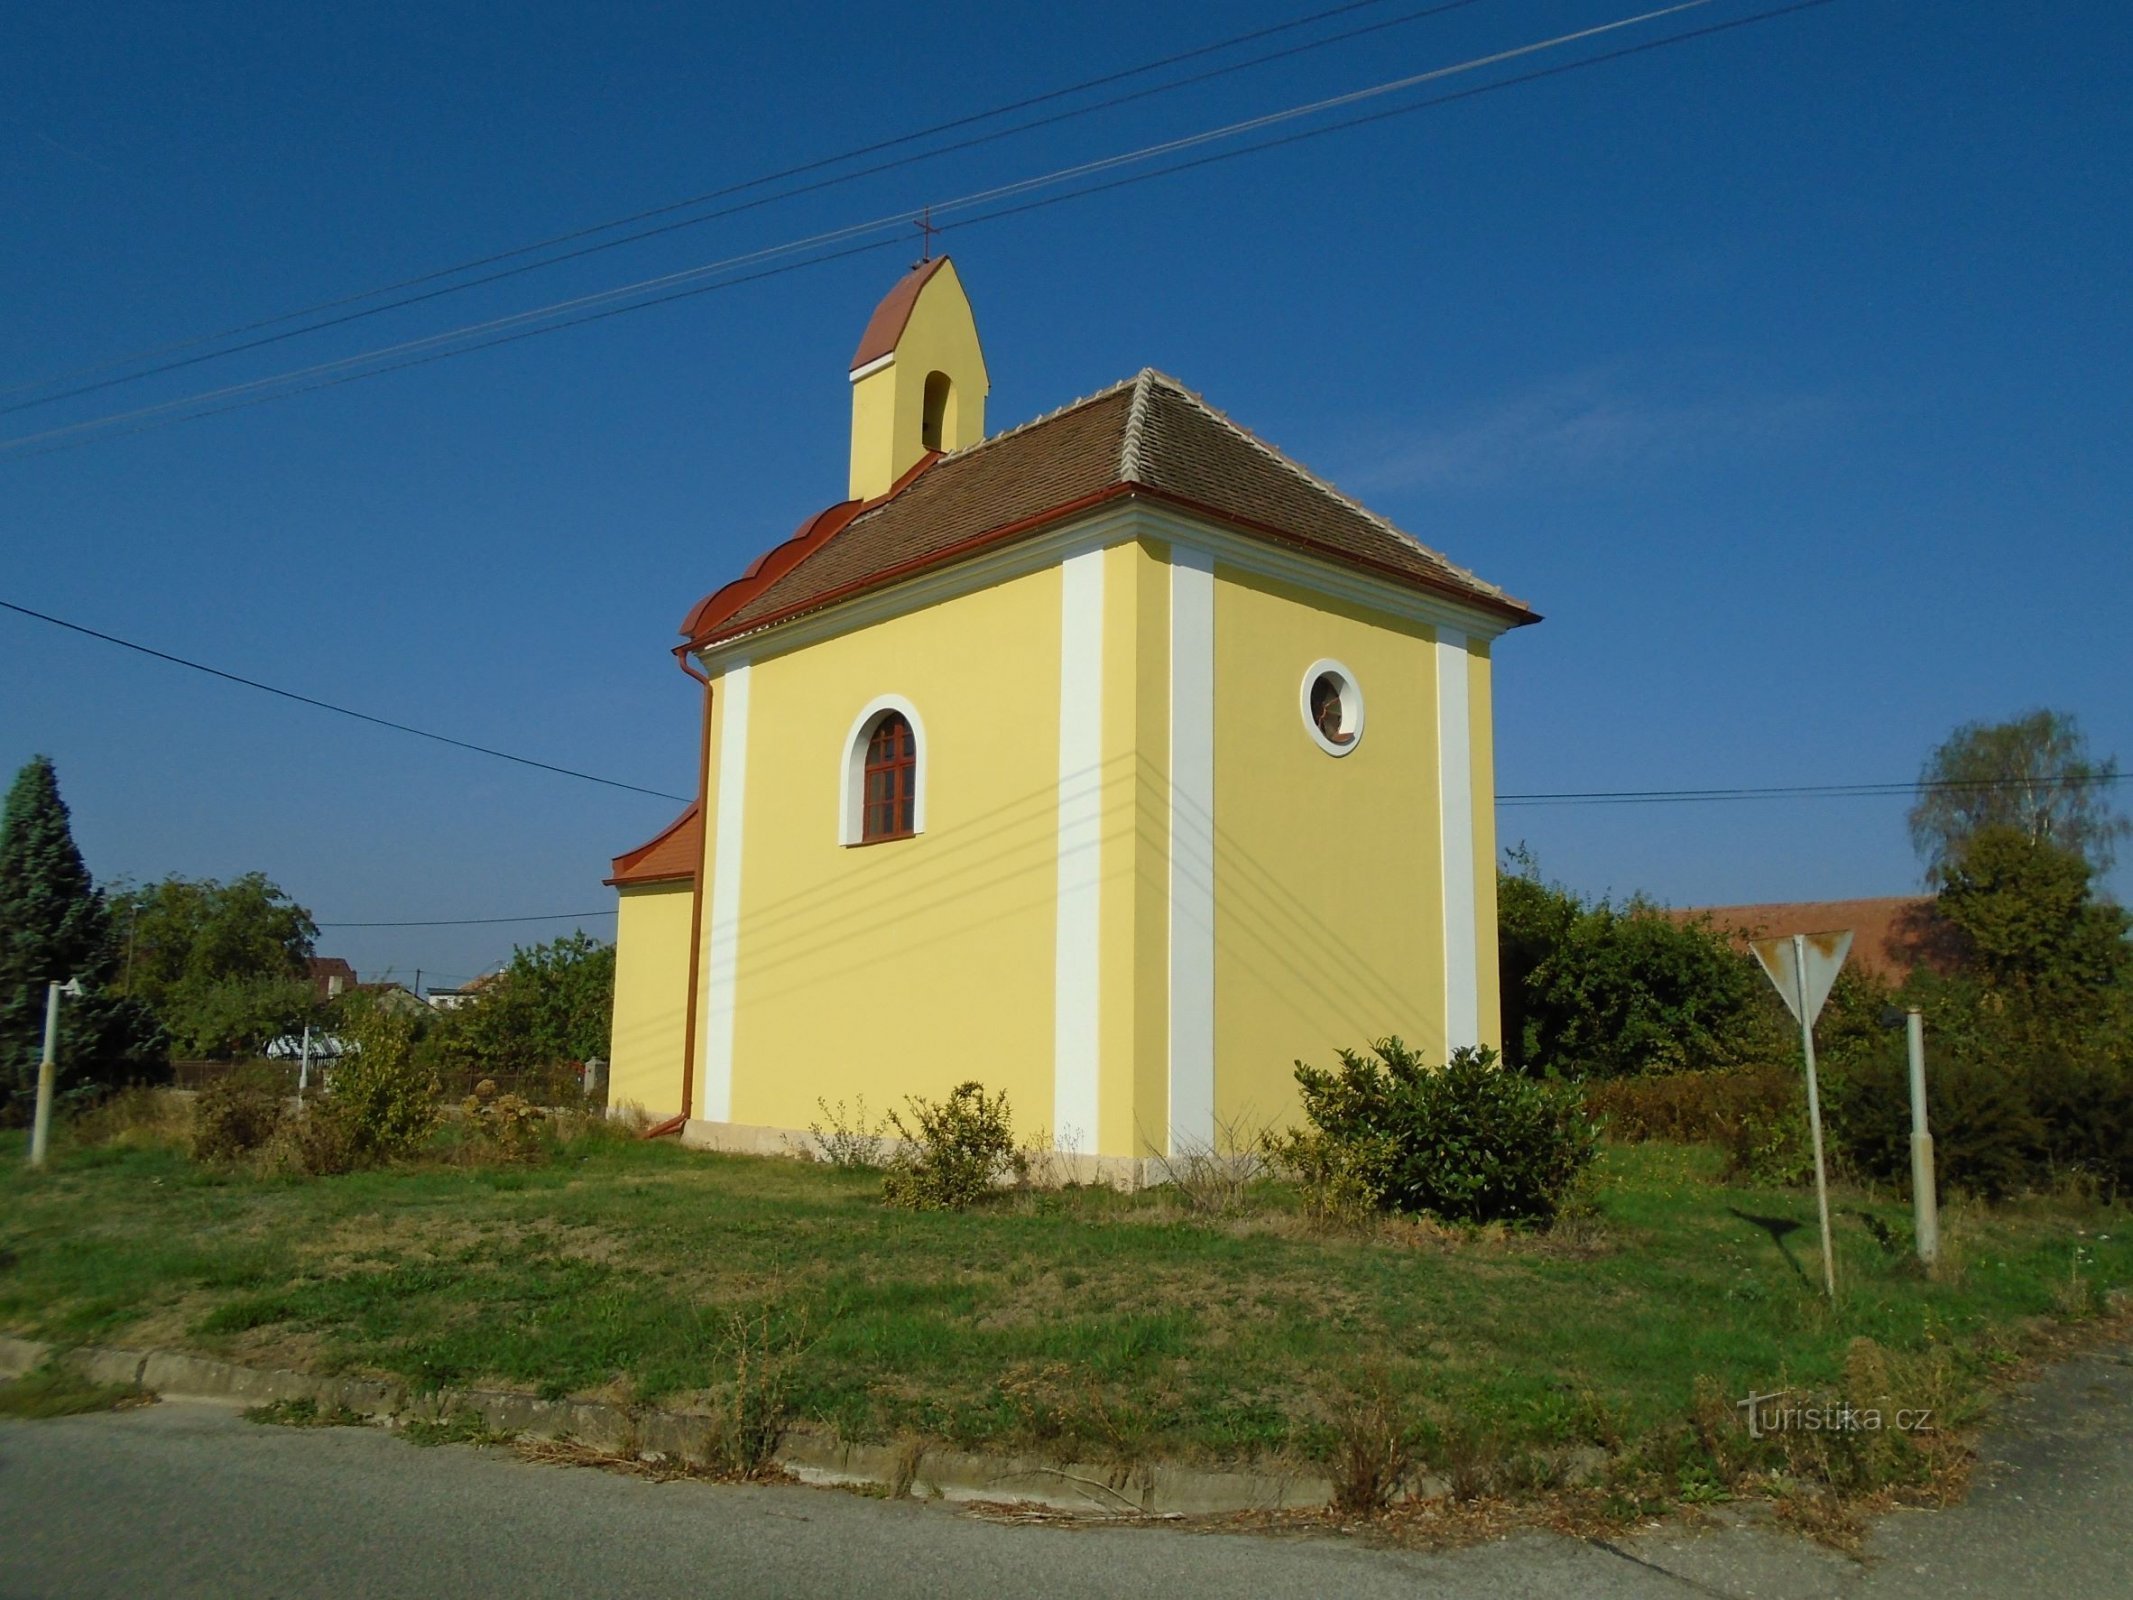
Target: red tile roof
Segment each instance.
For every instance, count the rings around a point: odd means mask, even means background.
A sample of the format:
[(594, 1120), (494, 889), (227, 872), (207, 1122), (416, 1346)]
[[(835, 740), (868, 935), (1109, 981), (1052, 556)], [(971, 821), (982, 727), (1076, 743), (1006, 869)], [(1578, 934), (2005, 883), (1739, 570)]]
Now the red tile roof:
[(1855, 938), (1847, 961), (1869, 974), (1897, 984), (1920, 966), (1944, 970), (1951, 961), (1947, 928), (1938, 918), (1932, 897), (1902, 896), (1819, 902), (1773, 903), (1685, 909), (1668, 913), (1679, 920), (1708, 916), (1719, 928), (1735, 933), (1735, 942), (1744, 947), (1749, 939), (1852, 929)]
[(1110, 499), (1130, 496), (1170, 505), (1222, 525), (1493, 613), (1515, 626), (1539, 619), (1527, 606), (1399, 530), (1227, 418), (1175, 380), (1149, 369), (1086, 400), (947, 456), (926, 457), (881, 500), (832, 506), (758, 561), (745, 576), (698, 604), (683, 627), (690, 646), (703, 646), (781, 622), (1038, 529)]
[(612, 859), (612, 875), (603, 881), (610, 886), (631, 886), (656, 883), (693, 882), (702, 851), (703, 837), (699, 803), (692, 803), (665, 829), (648, 842)]
[(915, 265), (889, 292), (877, 306), (869, 321), (851, 363), (854, 371), (896, 349), (921, 290), (947, 262), (949, 258), (942, 256)]

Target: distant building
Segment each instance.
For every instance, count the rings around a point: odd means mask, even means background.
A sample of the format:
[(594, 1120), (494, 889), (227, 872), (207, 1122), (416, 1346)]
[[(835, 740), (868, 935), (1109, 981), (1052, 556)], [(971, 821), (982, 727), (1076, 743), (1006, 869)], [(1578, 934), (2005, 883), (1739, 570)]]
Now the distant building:
[(428, 1010), (422, 999), (405, 985), (394, 981), (376, 981), (354, 985), (353, 991), (367, 996), (383, 1011), (403, 1015)]
[(1933, 897), (1900, 896), (1815, 902), (1770, 903), (1679, 909), (1668, 913), (1680, 922), (1707, 916), (1720, 930), (1730, 933), (1744, 949), (1749, 939), (1849, 930), (1855, 935), (1847, 964), (1892, 984), (1900, 983), (1920, 966), (1944, 970), (1952, 963), (1947, 925), (1940, 920)]
[(318, 1002), (325, 1003), (358, 986), (359, 979), (356, 969), (343, 958), (314, 956), (308, 960), (308, 976)]
[(427, 1003), (435, 1009), (442, 1011), (456, 1010), (481, 998), (485, 989), (496, 981), (498, 974), (485, 974), (474, 977), (459, 987), (431, 987), (426, 994)]

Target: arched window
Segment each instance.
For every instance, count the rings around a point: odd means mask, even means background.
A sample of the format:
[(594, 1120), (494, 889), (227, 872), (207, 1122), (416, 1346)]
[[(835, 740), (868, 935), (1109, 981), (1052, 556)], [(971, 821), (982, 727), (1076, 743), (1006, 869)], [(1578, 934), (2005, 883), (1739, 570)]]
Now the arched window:
[(907, 837), (914, 833), (917, 783), (917, 745), (909, 723), (900, 713), (890, 712), (878, 722), (869, 738), (864, 769), (862, 842)]
[(954, 436), (955, 430), (953, 383), (945, 372), (933, 371), (925, 379), (922, 418), (922, 445), (928, 451), (944, 450), (943, 440)]
[(861, 710), (847, 734), (841, 776), (839, 842), (847, 846), (910, 838), (924, 832), (926, 825), (925, 779), (926, 763), (925, 729), (916, 708), (900, 695), (880, 695)]

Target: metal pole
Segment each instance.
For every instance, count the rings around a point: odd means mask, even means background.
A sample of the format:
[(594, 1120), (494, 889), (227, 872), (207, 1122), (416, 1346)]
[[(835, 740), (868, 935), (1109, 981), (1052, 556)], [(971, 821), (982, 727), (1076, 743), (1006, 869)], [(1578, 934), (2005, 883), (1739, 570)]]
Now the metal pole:
[(49, 983), (42, 1054), (38, 1077), (29, 1163), (35, 1167), (45, 1165), (49, 1130), (51, 1103), (54, 1090), (62, 985), (55, 981)]
[(1822, 1247), (1827, 1291), (1833, 1302), (1836, 1296), (1833, 1247), (1812, 1025), (1807, 989), (1805, 937), (1796, 933), (1793, 937), (1794, 971), (1802, 1036)]
[(1912, 1120), (1911, 1146), (1914, 1195), (1914, 1229), (1919, 1260), (1930, 1268), (1938, 1258), (1937, 1200), (1932, 1139), (1929, 1130), (1925, 1089), (1923, 1027), (1920, 1009), (1910, 1008), (1906, 1017)]

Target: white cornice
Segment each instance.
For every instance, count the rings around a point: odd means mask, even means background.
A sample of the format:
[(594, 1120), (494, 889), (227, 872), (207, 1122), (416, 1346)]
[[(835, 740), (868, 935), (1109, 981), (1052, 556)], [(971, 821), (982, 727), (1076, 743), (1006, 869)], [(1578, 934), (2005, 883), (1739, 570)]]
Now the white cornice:
[(1507, 631), (1508, 623), (1497, 615), (1270, 542), (1158, 503), (1129, 496), (956, 562), (786, 622), (748, 633), (696, 652), (698, 662), (713, 675), (735, 654), (759, 661), (1051, 567), (1074, 554), (1146, 538), (1190, 545), (1206, 551), (1222, 564), (1399, 619), (1455, 629), (1487, 641)]
[(865, 378), (894, 364), (897, 352), (893, 349), (853, 369), (849, 372), (849, 381), (855, 384)]

